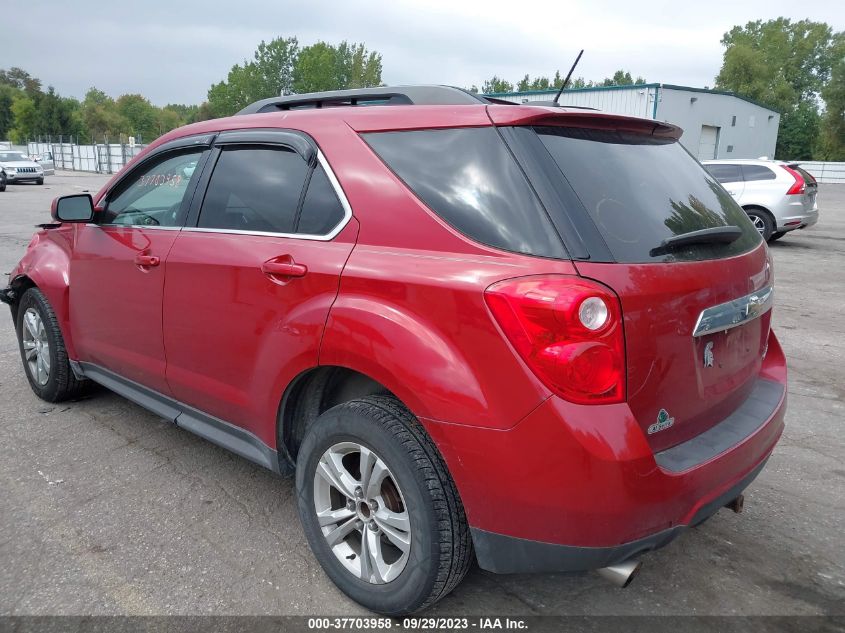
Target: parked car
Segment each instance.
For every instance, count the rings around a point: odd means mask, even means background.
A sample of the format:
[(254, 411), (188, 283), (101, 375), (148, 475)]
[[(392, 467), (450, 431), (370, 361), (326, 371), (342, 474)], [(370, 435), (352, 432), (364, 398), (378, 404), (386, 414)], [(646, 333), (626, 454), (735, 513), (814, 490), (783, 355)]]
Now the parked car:
[(44, 184), (44, 174), (43, 169), (39, 164), (32, 160), (25, 154), (18, 151), (0, 150), (0, 165), (5, 170), (8, 183), (17, 183), (31, 181), (39, 185)]
[(299, 513), (308, 542), (329, 577), (351, 598), (379, 613), (398, 615), (429, 607), (459, 584), (473, 559), (492, 573), (598, 570), (622, 587), (631, 581), (644, 553), (665, 545), (724, 506), (740, 511), (745, 487), (760, 473), (784, 428), (786, 370), (785, 357), (770, 324), (774, 274), (766, 245), (736, 201), (679, 145), (680, 128), (649, 120), (567, 108), (501, 104), (448, 87), (379, 88), (268, 98), (234, 116), (198, 123), (169, 132), (148, 147), (96, 195), (61, 196), (51, 208), (56, 223), (38, 231), (1, 295), (11, 306), (25, 372), (34, 393), (50, 402), (76, 397), (90, 380), (98, 382), (173, 422), (277, 473), (294, 474)]
[(52, 152), (43, 152), (45, 153), (38, 154), (31, 157), (33, 161), (38, 163), (42, 167), (44, 175), (55, 175), (55, 167), (54, 158)]
[(725, 188), (745, 210), (764, 239), (768, 241), (774, 241), (784, 236), (787, 232), (812, 226), (817, 223), (819, 214), (817, 203), (818, 186), (814, 177), (796, 163), (759, 159), (755, 160), (716, 160), (703, 162), (705, 167)]

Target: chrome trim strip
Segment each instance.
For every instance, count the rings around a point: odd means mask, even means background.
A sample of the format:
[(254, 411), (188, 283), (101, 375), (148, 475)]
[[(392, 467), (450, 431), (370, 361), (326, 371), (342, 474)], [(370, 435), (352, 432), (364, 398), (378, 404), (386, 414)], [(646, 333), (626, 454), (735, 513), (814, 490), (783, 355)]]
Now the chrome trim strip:
[(125, 229), (129, 228), (136, 229), (169, 230), (174, 231), (179, 231), (184, 228), (181, 226), (170, 226), (148, 225), (137, 225), (115, 224), (106, 224), (86, 223), (86, 226), (94, 226), (103, 229), (116, 228)]
[(770, 310), (773, 304), (773, 286), (770, 285), (757, 291), (731, 301), (707, 308), (700, 313), (691, 336), (698, 337), (715, 332), (728, 330), (742, 325), (760, 316)]
[(336, 176), (322, 152), (318, 148), (317, 153), (318, 161), (325, 171), (330, 182), (344, 210), (344, 216), (336, 227), (327, 234), (323, 235), (296, 234), (228, 229), (189, 227), (184, 228), (184, 232), (219, 233), (290, 238), (319, 241), (330, 241), (345, 228), (352, 217), (352, 209)]

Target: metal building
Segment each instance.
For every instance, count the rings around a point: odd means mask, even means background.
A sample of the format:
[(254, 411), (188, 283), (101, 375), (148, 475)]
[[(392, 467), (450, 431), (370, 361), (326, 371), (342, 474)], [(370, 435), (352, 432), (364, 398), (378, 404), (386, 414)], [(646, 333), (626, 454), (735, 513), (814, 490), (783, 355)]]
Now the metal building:
[[(649, 118), (678, 125), (683, 129), (681, 143), (701, 160), (717, 158), (754, 158), (774, 156), (780, 118), (779, 113), (742, 96), (729, 92), (664, 84), (651, 83), (629, 86), (612, 86), (565, 90), (560, 99), (560, 104), (595, 108), (610, 113)], [(498, 93), (486, 95), (519, 103), (529, 103), (533, 101), (548, 101), (554, 98), (556, 90)]]

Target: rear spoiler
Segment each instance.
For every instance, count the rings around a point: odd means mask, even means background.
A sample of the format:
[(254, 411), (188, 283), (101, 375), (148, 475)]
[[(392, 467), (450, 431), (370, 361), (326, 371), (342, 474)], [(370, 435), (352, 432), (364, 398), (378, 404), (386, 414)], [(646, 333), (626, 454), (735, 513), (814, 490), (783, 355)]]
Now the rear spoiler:
[(574, 111), (561, 108), (530, 106), (511, 106), (503, 107), (491, 104), (487, 108), (491, 121), (497, 126), (510, 126), (521, 125), (542, 126), (546, 125), (608, 130), (646, 134), (659, 138), (679, 140), (684, 130), (675, 125), (643, 118), (616, 115), (603, 112), (578, 110)]

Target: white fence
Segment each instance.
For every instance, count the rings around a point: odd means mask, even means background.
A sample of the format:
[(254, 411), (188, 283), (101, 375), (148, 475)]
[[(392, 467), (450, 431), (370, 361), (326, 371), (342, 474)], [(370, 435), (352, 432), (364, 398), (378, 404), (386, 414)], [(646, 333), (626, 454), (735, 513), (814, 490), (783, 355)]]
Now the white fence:
[(31, 155), (44, 155), (48, 153), (52, 154), (54, 164), (56, 169), (85, 171), (112, 174), (118, 171), (145, 147), (144, 145), (112, 144), (81, 145), (69, 143), (60, 143), (28, 142), (26, 152)]
[(830, 162), (809, 161), (800, 163), (801, 167), (814, 176), (819, 183), (832, 184), (845, 184), (845, 162)]

